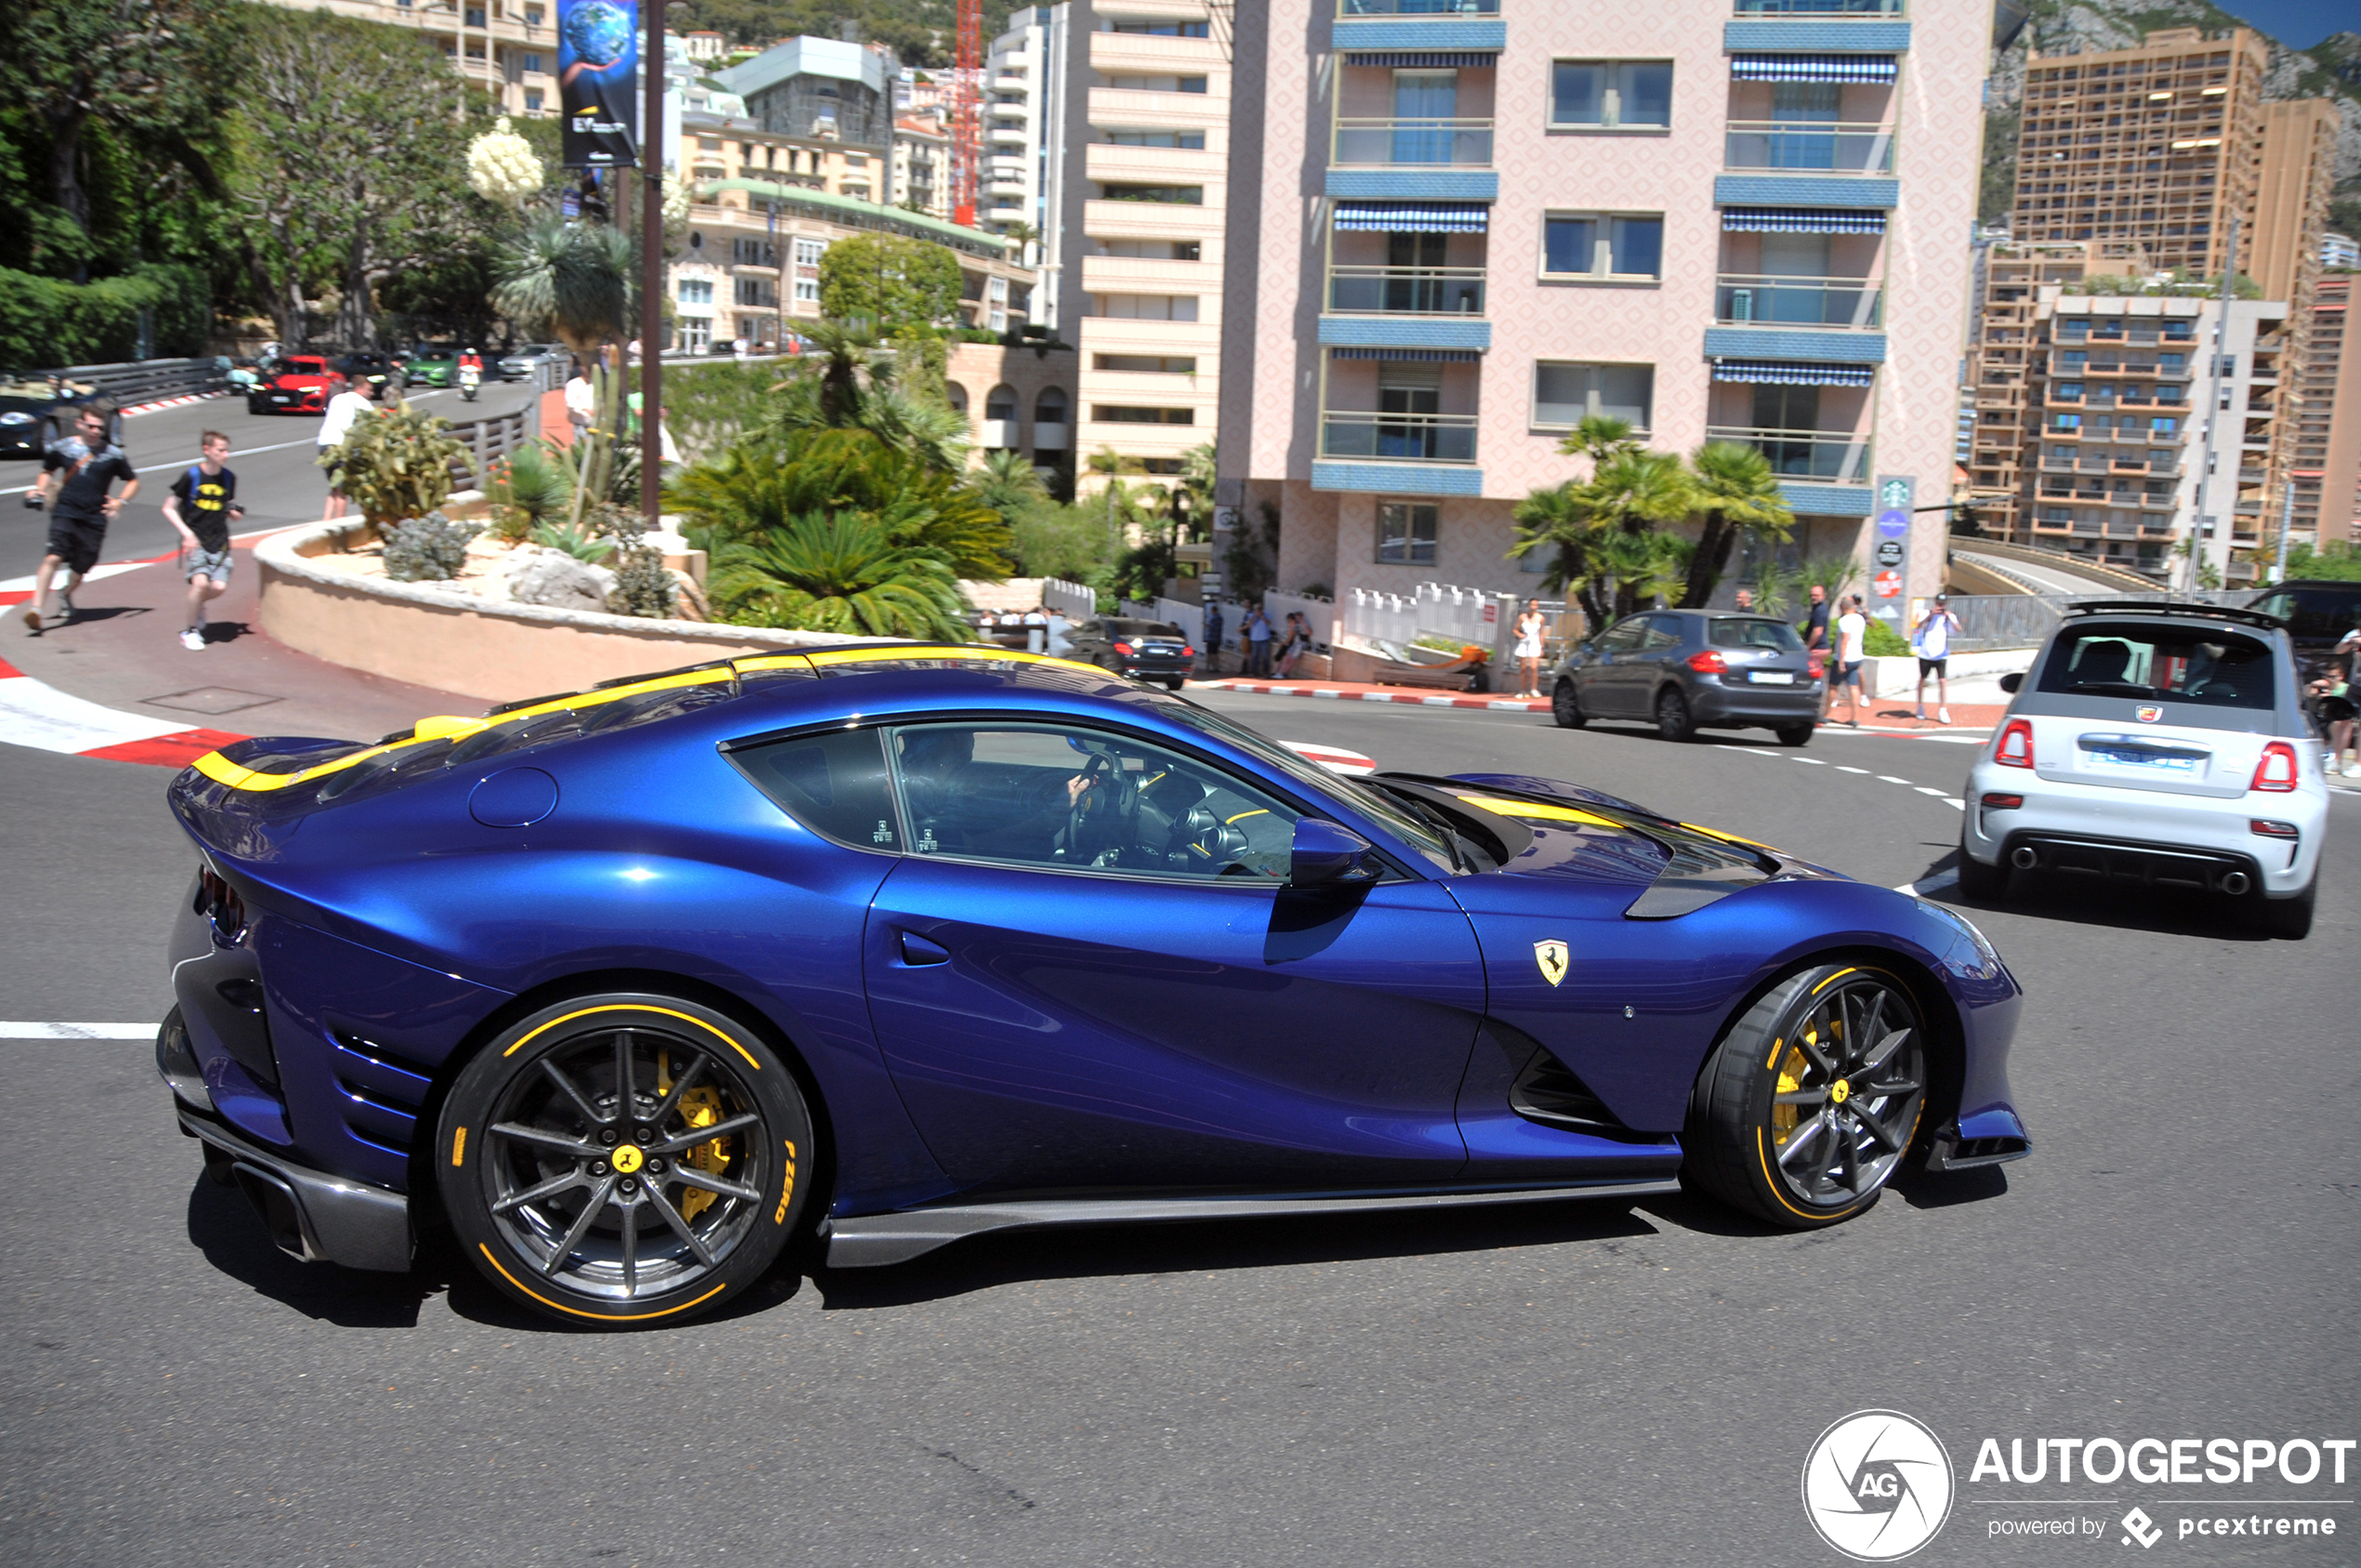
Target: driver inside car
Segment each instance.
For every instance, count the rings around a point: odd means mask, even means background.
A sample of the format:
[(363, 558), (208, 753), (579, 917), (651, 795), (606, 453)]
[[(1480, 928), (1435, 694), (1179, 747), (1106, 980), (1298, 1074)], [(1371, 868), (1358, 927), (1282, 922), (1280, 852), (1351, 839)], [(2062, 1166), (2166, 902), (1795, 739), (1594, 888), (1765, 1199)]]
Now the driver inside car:
[(896, 738), (904, 798), (917, 851), (975, 854), (998, 859), (1049, 863), (1063, 860), (1069, 828), (1078, 813), (1088, 810), (1095, 781), (1090, 769), (1065, 778), (1059, 794), (1045, 803), (1026, 802), (1013, 810), (1001, 797), (1001, 783), (974, 762), (975, 731), (963, 726), (903, 730)]

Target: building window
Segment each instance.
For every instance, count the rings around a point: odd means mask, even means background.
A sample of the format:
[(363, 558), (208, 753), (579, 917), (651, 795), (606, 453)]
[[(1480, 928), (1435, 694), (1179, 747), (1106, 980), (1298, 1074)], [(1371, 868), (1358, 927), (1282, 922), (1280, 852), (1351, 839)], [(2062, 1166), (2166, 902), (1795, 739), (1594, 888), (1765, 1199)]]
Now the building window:
[(1194, 356), (1174, 356), (1100, 353), (1094, 356), (1094, 369), (1106, 372), (1194, 375), (1196, 363)]
[(1066, 395), (1061, 388), (1045, 388), (1036, 397), (1035, 414), (1035, 424), (1044, 423), (1061, 425), (1066, 421), (1068, 407)]
[(1544, 272), (1551, 277), (1586, 277), (1615, 280), (1655, 280), (1660, 277), (1663, 221), (1660, 215), (1552, 214), (1546, 218)]
[(527, 89), (524, 94), (525, 111), (530, 113), (538, 113), (544, 109), (544, 92), (539, 89)]
[(1202, 130), (1115, 130), (1104, 133), (1107, 144), (1134, 147), (1201, 150), (1206, 147), (1206, 133)]
[(488, 24), (484, 8), (478, 7), (466, 7), (464, 26), (474, 29), (485, 29)]
[(1198, 318), (1198, 297), (1141, 294), (1101, 294), (1089, 296), (1088, 312), (1090, 316), (1117, 319), (1159, 320), (1195, 322)]
[(796, 300), (816, 304), (820, 296), (819, 267), (821, 258), (827, 247), (827, 241), (798, 239), (794, 244), (795, 267), (794, 294)]
[(1005, 305), (1009, 297), (1008, 279), (995, 276), (986, 280), (986, 299), (993, 303)]
[(1104, 423), (1128, 423), (1190, 426), (1194, 424), (1195, 409), (1098, 404), (1093, 407), (1093, 419)]
[(1673, 66), (1670, 61), (1560, 61), (1553, 66), (1550, 124), (1554, 126), (1602, 128), (1663, 128), (1669, 126)]
[(732, 242), (732, 264), (776, 267), (777, 263), (777, 252), (775, 246), (762, 240), (736, 237)]
[(719, 152), (723, 146), (720, 138), (698, 137), (696, 142), (699, 151)]
[(524, 72), (532, 73), (543, 73), (545, 69), (542, 56), (536, 52), (528, 51), (521, 54), (521, 68)]
[(1208, 79), (1205, 76), (1117, 74), (1107, 77), (1107, 85), (1111, 89), (1205, 94), (1208, 89)]
[(1645, 433), (1652, 426), (1653, 365), (1556, 362), (1537, 362), (1536, 367), (1532, 425), (1540, 428), (1570, 428), (1588, 416), (1600, 415), (1628, 420), (1637, 433)]
[(775, 308), (779, 303), (774, 285), (767, 280), (751, 278), (738, 278), (736, 282), (735, 302), (739, 307)]
[(1120, 33), (1201, 38), (1208, 37), (1208, 22), (1203, 20), (1110, 20), (1108, 31)]
[(1098, 253), (1112, 257), (1164, 260), (1196, 261), (1202, 258), (1201, 242), (1194, 240), (1108, 240), (1099, 243)]
[(1160, 204), (1203, 205), (1205, 189), (1200, 185), (1160, 185), (1101, 182), (1101, 197), (1105, 200)]
[(1378, 563), (1431, 566), (1436, 563), (1436, 547), (1439, 520), (1439, 507), (1431, 503), (1381, 502), (1378, 507), (1376, 539), (1376, 559)]
[(843, 156), (845, 166), (851, 168), (862, 168), (866, 167), (868, 160), (863, 153), (846, 152)]
[(715, 297), (711, 280), (681, 279), (677, 283), (677, 298), (679, 303), (710, 305)]

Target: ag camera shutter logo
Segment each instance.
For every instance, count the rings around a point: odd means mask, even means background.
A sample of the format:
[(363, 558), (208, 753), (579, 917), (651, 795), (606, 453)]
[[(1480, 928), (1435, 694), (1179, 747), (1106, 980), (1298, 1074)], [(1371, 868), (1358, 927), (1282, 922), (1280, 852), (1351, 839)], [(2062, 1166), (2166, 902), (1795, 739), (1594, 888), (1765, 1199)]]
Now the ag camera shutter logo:
[(1827, 1428), (1811, 1446), (1802, 1472), (1801, 1492), (1806, 1513), (1820, 1536), (1838, 1551), (1856, 1561), (1880, 1562), (1904, 1559), (1932, 1540), (1946, 1520), (1954, 1499), (1955, 1474), (1946, 1451), (1929, 1428), (1909, 1416), (1888, 1410), (1866, 1410), (1845, 1416)]

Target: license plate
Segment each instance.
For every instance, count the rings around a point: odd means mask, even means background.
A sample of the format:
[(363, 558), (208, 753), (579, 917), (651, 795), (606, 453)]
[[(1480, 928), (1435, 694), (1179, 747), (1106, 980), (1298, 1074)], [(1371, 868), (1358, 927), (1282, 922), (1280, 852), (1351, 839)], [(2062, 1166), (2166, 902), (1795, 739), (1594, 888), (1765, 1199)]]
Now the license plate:
[(2198, 758), (2193, 757), (2125, 749), (2093, 748), (2091, 753), (2093, 759), (2113, 765), (2151, 770), (2193, 773), (2197, 771)]
[(1792, 672), (1757, 670), (1749, 673), (1749, 680), (1755, 684), (1776, 685), (1793, 685), (1796, 678)]

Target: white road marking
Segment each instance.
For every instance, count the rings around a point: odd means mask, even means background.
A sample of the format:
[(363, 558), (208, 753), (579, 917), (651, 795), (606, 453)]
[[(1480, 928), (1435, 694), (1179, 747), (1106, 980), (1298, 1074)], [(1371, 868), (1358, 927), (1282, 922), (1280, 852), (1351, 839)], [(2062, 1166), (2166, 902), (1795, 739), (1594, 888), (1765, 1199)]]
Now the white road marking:
[(1956, 869), (1946, 869), (1911, 883), (1894, 885), (1893, 890), (1919, 896), (1926, 896), (1956, 887), (1959, 879)]
[(1948, 792), (1928, 786), (1912, 786), (1919, 793), (1932, 797), (1948, 798)]
[(1867, 775), (1869, 771), (1865, 769), (1844, 765), (1836, 765), (1839, 771), (1855, 774)]
[(1880, 782), (1886, 782), (1911, 787), (1915, 782), (1901, 778), (1888, 775), (1876, 775)]
[(1965, 810), (1965, 803), (1963, 799), (1952, 797), (1946, 797), (1946, 803), (1957, 810)]
[(152, 1023), (117, 1022), (46, 1022), (0, 1021), (0, 1039), (27, 1040), (144, 1040), (155, 1037), (158, 1026)]
[(78, 753), (178, 732), (192, 728), (186, 718), (156, 718), (114, 709), (71, 695), (34, 679), (0, 679), (0, 733), (8, 743), (63, 753)]
[(1787, 759), (1808, 765), (1824, 766), (1830, 765), (1819, 759), (1801, 757), (1795, 757)]

